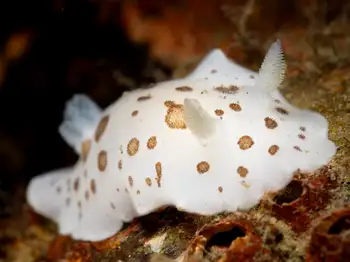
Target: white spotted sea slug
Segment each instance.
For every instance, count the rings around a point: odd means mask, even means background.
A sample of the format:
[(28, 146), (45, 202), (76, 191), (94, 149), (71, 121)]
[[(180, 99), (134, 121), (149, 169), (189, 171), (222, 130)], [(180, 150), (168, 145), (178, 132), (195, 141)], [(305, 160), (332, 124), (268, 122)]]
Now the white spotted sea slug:
[(278, 39), (270, 48), (258, 73), (249, 70), (231, 61), (218, 49), (211, 51), (191, 74), (184, 78), (159, 83), (147, 89), (140, 89), (124, 93), (122, 97), (103, 111), (85, 95), (76, 95), (68, 102), (59, 131), (68, 144), (72, 146), (81, 157), (74, 166), (43, 174), (32, 179), (27, 190), (27, 200), (36, 212), (53, 220), (58, 224), (60, 233), (70, 235), (75, 239), (97, 241), (111, 236), (120, 230), (123, 223), (162, 207), (172, 205), (184, 211), (206, 215), (211, 215), (225, 211), (231, 212), (250, 208), (257, 204), (265, 192), (281, 190), (292, 180), (294, 171), (311, 172), (327, 164), (336, 152), (336, 145), (328, 139), (328, 122), (323, 116), (315, 112), (299, 109), (287, 102), (278, 89), (284, 77), (285, 67), (280, 41)]

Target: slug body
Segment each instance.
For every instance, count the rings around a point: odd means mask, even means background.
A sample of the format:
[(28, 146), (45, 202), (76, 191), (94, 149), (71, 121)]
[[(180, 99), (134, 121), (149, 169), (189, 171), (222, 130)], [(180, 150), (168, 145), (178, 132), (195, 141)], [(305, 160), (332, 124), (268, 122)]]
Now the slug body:
[(233, 212), (239, 209), (247, 209), (257, 204), (265, 192), (279, 190), (292, 180), (294, 170), (310, 172), (328, 163), (336, 152), (336, 147), (328, 138), (328, 121), (321, 115), (312, 111), (298, 109), (287, 102), (277, 88), (283, 80), (285, 68), (280, 42), (276, 41), (271, 47), (258, 74), (231, 62), (218, 48), (208, 54), (194, 71), (185, 78), (159, 83), (151, 87), (124, 93), (121, 98), (104, 110), (99, 109), (87, 96), (77, 95), (68, 102), (64, 120), (59, 130), (65, 140), (81, 155), (75, 166), (55, 171), (35, 177), (29, 184), (27, 194), (28, 202), (39, 213), (57, 222), (60, 234), (69, 234), (76, 239), (96, 241), (109, 237), (119, 231), (123, 223), (162, 207), (172, 205), (184, 211), (206, 215), (210, 215), (225, 211)]

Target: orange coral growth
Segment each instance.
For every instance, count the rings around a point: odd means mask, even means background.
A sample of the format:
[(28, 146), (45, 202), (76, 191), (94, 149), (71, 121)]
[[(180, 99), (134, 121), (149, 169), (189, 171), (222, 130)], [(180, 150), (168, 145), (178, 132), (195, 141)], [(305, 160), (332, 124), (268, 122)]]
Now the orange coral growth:
[(23, 31), (25, 32), (21, 32), (15, 33), (9, 37), (4, 49), (4, 56), (6, 60), (10, 60), (11, 61), (19, 59), (25, 52), (28, 48), (31, 42), (32, 34), (30, 31)]
[(295, 232), (302, 232), (306, 231), (310, 223), (317, 215), (317, 211), (322, 210), (329, 202), (330, 194), (328, 190), (335, 187), (335, 182), (330, 179), (331, 169), (328, 167), (324, 167), (319, 174), (314, 177), (306, 179), (302, 176), (298, 178), (296, 177), (288, 184), (286, 188), (273, 196), (272, 204), (267, 201), (263, 201), (262, 204), (267, 209), (272, 206), (272, 211), (276, 217), (285, 221), (290, 225)]
[(232, 216), (231, 216), (215, 224), (210, 224), (203, 227), (197, 234), (189, 247), (186, 255), (188, 258), (193, 257), (202, 258), (206, 255), (205, 252), (219, 254), (219, 262), (234, 261), (251, 261), (252, 259), (258, 251), (262, 251), (262, 241), (259, 235), (255, 231), (250, 221), (243, 219), (238, 219)]
[(124, 230), (119, 232), (113, 236), (105, 240), (91, 243), (96, 249), (100, 251), (104, 250), (108, 250), (113, 249), (119, 247), (122, 242), (131, 234), (134, 232), (138, 231), (140, 228), (139, 223), (138, 225), (135, 221), (134, 223)]
[[(301, 29), (303, 37), (310, 14), (305, 12), (303, 6), (310, 8), (310, 4), (288, 1), (269, 0), (267, 4), (264, 0), (249, 1), (237, 0), (232, 1), (223, 0), (217, 1), (213, 0), (204, 2), (199, 0), (189, 1), (182, 0), (174, 1), (155, 1), (143, 0), (141, 1), (127, 1), (122, 4), (122, 21), (127, 33), (132, 40), (139, 43), (145, 43), (149, 45), (152, 56), (171, 66), (177, 66), (183, 63), (191, 62), (202, 56), (214, 47), (222, 47), (232, 55), (229, 56), (243, 64), (246, 60), (248, 64), (253, 62), (253, 57), (261, 56), (261, 42), (270, 42), (276, 38), (275, 34), (282, 28), (288, 28), (293, 32)], [(252, 51), (257, 53), (252, 56)]]
[(53, 261), (55, 261), (61, 258), (63, 253), (64, 255), (72, 241), (70, 237), (66, 236), (58, 236), (51, 244), (48, 250), (48, 253), (47, 258)]
[(350, 255), (350, 208), (346, 208), (334, 212), (329, 216), (322, 220), (316, 227), (313, 231), (307, 255), (307, 261), (312, 262), (316, 262), (327, 261), (331, 262), (342, 261), (349, 261)]
[(31, 43), (33, 39), (33, 34), (32, 32), (28, 30), (29, 31), (17, 32), (12, 34), (8, 39), (5, 44), (4, 48), (0, 54), (0, 84), (3, 82), (6, 76), (7, 69), (9, 64), (18, 60), (24, 55), (30, 46)]
[(70, 262), (84, 262), (91, 261), (92, 257), (92, 253), (93, 249), (90, 243), (82, 242), (77, 242), (73, 244), (72, 244), (68, 252), (66, 252), (63, 261)]
[(122, 9), (123, 24), (128, 34), (133, 41), (150, 44), (149, 45), (152, 56), (162, 60), (162, 61), (171, 66), (176, 66), (184, 62), (190, 62), (205, 54), (208, 50), (217, 45), (224, 39), (228, 37), (229, 31), (229, 25), (222, 15), (220, 9), (220, 4), (215, 1), (207, 1), (205, 3), (198, 1), (173, 1), (169, 3), (168, 1), (138, 1), (138, 3), (127, 1), (123, 4)]

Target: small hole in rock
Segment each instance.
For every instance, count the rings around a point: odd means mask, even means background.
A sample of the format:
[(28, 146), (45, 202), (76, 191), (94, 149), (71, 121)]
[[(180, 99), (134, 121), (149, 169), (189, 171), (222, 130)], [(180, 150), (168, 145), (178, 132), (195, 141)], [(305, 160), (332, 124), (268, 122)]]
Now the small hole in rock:
[(273, 199), (276, 204), (281, 205), (285, 203), (286, 204), (293, 202), (301, 196), (303, 192), (303, 187), (301, 182), (300, 181), (296, 181), (294, 180), (287, 185), (285, 189), (281, 190)]
[(350, 216), (346, 216), (337, 220), (330, 228), (328, 232), (330, 234), (340, 234), (350, 230)]
[(222, 232), (219, 232), (213, 235), (207, 242), (205, 249), (209, 251), (211, 247), (215, 246), (220, 247), (226, 247), (228, 248), (234, 240), (240, 237), (244, 237), (246, 234), (244, 229), (238, 226), (234, 226), (231, 230)]
[(265, 243), (269, 245), (278, 244), (284, 239), (284, 235), (279, 231), (271, 231), (271, 233), (266, 235)]
[(280, 232), (279, 231), (274, 234), (275, 238), (275, 243), (277, 244), (281, 242), (284, 238), (284, 235)]
[(138, 218), (140, 224), (145, 232), (145, 234), (150, 235), (154, 234), (160, 230), (160, 228), (168, 227), (172, 227), (176, 226), (180, 224), (185, 224), (189, 223), (191, 226), (193, 223), (193, 218), (185, 215), (185, 213), (178, 211), (174, 206), (169, 206), (160, 211), (145, 215)]

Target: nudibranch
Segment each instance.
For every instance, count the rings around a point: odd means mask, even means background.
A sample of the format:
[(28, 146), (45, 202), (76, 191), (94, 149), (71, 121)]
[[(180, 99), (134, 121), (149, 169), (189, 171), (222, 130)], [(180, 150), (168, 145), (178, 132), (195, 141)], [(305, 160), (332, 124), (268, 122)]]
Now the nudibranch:
[(214, 49), (202, 60), (194, 71), (184, 78), (161, 82), (150, 87), (126, 92), (113, 104), (103, 110), (85, 95), (77, 94), (67, 102), (63, 121), (59, 128), (59, 132), (67, 143), (81, 156), (75, 165), (37, 176), (30, 181), (27, 191), (27, 201), (36, 212), (56, 222), (59, 227), (59, 233), (81, 240), (98, 241), (110, 237), (121, 229), (123, 223), (166, 206), (174, 206), (183, 211), (205, 215), (248, 209), (256, 205), (265, 192), (280, 190), (290, 182), (295, 171), (311, 172), (329, 163), (338, 148), (328, 138), (328, 123), (325, 117), (315, 112), (300, 109), (290, 104), (278, 90), (284, 77), (285, 65), (281, 44), (278, 40), (271, 45), (258, 72), (250, 71), (226, 57), (220, 49)]

